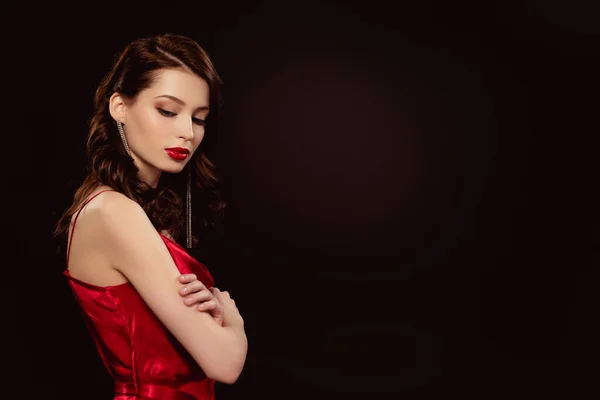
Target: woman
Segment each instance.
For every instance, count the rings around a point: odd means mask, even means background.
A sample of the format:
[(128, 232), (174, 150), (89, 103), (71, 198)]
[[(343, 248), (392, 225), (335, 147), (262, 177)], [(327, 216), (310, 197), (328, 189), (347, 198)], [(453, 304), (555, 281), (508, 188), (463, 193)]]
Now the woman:
[[(148, 399), (214, 399), (214, 382), (235, 383), (242, 370), (248, 352), (243, 319), (229, 294), (214, 287), (212, 278), (206, 267), (193, 258), (177, 241), (184, 232), (188, 249), (194, 244), (191, 232), (191, 189), (196, 188), (207, 205), (213, 195), (216, 179), (205, 151), (211, 140), (211, 124), (220, 105), (220, 79), (209, 57), (197, 43), (185, 37), (167, 34), (137, 40), (127, 45), (96, 91), (95, 106), (87, 141), (90, 172), (75, 194), (73, 203), (57, 224), (56, 235), (67, 235), (67, 266), (64, 273), (79, 304), (103, 362), (115, 380), (115, 400)], [(185, 211), (179, 193), (185, 193)]]

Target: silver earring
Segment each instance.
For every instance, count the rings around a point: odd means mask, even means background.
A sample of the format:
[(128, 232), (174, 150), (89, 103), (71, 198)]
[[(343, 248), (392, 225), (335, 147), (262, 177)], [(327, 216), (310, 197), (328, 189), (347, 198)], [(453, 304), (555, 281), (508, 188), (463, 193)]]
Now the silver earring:
[(123, 144), (128, 154), (131, 156), (131, 153), (125, 136), (122, 124), (120, 121), (116, 121), (117, 127)]
[(187, 248), (190, 249), (192, 248), (192, 223), (191, 218), (192, 220), (191, 209), (191, 171), (192, 165), (188, 163), (188, 171), (186, 201), (186, 205), (187, 213), (186, 211), (187, 227), (187, 233), (186, 237), (187, 241)]

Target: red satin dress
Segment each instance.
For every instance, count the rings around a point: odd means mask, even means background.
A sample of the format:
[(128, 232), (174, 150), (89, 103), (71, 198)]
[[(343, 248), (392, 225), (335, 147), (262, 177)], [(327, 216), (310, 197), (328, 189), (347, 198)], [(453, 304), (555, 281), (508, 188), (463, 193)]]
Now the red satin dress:
[[(115, 381), (115, 400), (197, 400), (214, 399), (214, 387), (215, 381), (207, 377), (189, 354), (172, 335), (149, 308), (130, 282), (112, 286), (103, 287), (84, 282), (72, 277), (66, 269), (64, 273), (79, 305), (86, 323), (103, 363)], [(214, 285), (213, 279), (206, 267), (189, 255), (183, 247), (159, 233), (178, 268), (181, 273), (194, 273), (208, 289)], [(103, 190), (87, 200), (78, 211), (74, 219), (71, 238), (81, 209), (96, 196), (108, 190)], [(67, 269), (71, 243), (69, 239), (69, 249), (67, 253)]]

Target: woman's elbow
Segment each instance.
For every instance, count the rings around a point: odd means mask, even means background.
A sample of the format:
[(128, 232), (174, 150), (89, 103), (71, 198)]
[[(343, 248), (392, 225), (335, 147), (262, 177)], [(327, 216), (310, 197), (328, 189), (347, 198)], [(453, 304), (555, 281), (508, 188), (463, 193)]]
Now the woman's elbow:
[(241, 339), (238, 335), (231, 334), (226, 338), (230, 338), (231, 340), (224, 342), (222, 346), (216, 346), (212, 348), (212, 356), (210, 360), (206, 360), (203, 364), (206, 368), (203, 369), (207, 377), (219, 382), (227, 384), (232, 384), (237, 381), (245, 365), (247, 354), (247, 340), (244, 335)]
[(231, 367), (224, 369), (220, 371), (212, 371), (206, 374), (208, 377), (218, 382), (225, 384), (234, 384), (238, 379), (241, 374), (243, 368), (243, 364), (241, 367)]

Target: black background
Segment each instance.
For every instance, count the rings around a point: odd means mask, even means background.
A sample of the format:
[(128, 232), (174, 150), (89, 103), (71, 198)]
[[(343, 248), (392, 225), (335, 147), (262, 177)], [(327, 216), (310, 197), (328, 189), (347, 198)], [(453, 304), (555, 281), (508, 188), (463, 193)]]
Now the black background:
[(449, 395), (480, 399), (545, 397), (580, 398), (594, 388), (597, 375), (598, 198), (596, 173), (600, 15), (597, 1), (434, 2), (429, 0), (407, 3), (308, 1), (293, 3), (266, 1), (241, 4), (169, 3), (130, 6), (100, 3), (77, 6), (7, 6), (7, 17), (17, 25), (5, 35), (6, 122), (10, 123), (3, 135), (8, 157), (7, 201), (8, 235), (17, 241), (5, 250), (9, 322), (5, 329), (16, 337), (7, 341), (15, 392), (25, 399), (110, 399), (113, 389), (61, 273), (65, 261), (50, 233), (84, 175), (84, 143), (94, 90), (120, 50), (134, 38), (167, 32), (189, 35), (208, 51), (223, 79), (225, 105), (216, 161), (227, 206), (224, 234), (207, 240), (202, 258), (222, 290), (229, 290), (245, 318), (249, 343), (248, 363), (236, 385), (217, 385), (218, 399), (388, 399), (431, 399)]

